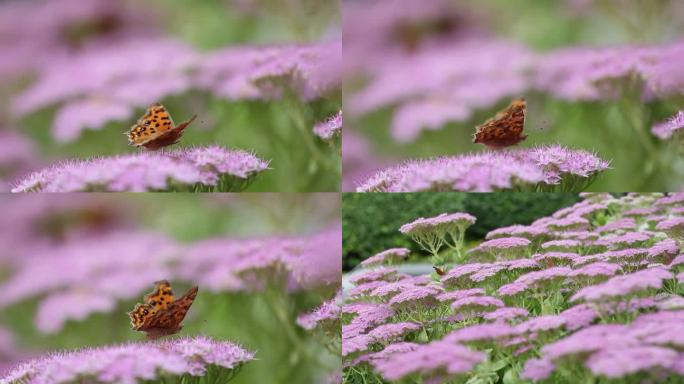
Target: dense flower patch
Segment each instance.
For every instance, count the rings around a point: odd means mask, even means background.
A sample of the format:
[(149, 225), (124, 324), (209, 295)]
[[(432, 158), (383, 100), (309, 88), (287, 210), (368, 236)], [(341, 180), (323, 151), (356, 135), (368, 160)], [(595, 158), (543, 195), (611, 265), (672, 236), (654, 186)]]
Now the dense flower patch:
[(466, 227), (475, 220), (464, 220), (466, 214), (447, 214), (428, 219), (419, 219), (401, 228), (407, 235), (412, 231), (433, 232), (433, 236), (411, 237), (432, 254), (432, 261), (438, 263), (435, 274), (418, 276), (406, 275), (393, 266), (379, 266), (352, 277), (353, 288), (348, 290), (342, 308), (342, 349), (345, 383), (378, 382), (516, 382), (576, 383), (610, 379), (627, 380), (631, 382), (679, 380), (684, 373), (684, 290), (682, 286), (684, 258), (681, 253), (684, 194), (629, 194), (619, 198), (606, 194), (583, 194), (583, 201), (527, 225), (516, 225), (491, 231), (484, 242), (466, 252), (461, 241), (442, 248), (445, 231), (438, 224), (461, 218)]
[(610, 162), (590, 152), (566, 148), (560, 145), (550, 145), (533, 148), (479, 153), (428, 159), (412, 160), (380, 170), (360, 183), (357, 188), (357, 192), (403, 192), (448, 191), (487, 192), (506, 190), (555, 190), (581, 192), (586, 188), (603, 172), (609, 169)]

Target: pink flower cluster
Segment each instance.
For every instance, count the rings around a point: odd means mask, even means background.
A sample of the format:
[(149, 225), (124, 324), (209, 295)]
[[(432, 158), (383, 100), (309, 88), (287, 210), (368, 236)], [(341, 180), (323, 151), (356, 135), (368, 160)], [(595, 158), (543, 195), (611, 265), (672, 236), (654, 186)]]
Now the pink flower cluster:
[(415, 160), (381, 170), (360, 183), (357, 188), (357, 192), (408, 192), (431, 191), (459, 191), (486, 192), (515, 189), (534, 189), (538, 187), (550, 187), (561, 184), (566, 178), (576, 178), (588, 183), (597, 175), (609, 168), (609, 162), (590, 152), (570, 149), (557, 145), (535, 147), (534, 148), (481, 153), (431, 159)]
[(246, 186), (251, 178), (268, 169), (269, 162), (243, 150), (230, 150), (217, 146), (210, 146), (176, 150), (157, 153), (139, 153), (106, 158), (98, 158), (65, 162), (28, 175), (13, 188), (11, 192), (90, 192), (94, 191), (127, 192), (192, 190), (199, 188), (233, 189), (237, 191)]
[[(659, 231), (677, 225), (684, 203), (684, 194), (631, 194), (620, 197), (586, 194), (584, 200), (525, 226), (517, 225), (492, 231), (478, 248), (499, 251), (520, 247), (528, 251), (517, 258), (490, 262), (447, 264), (444, 276), (411, 276), (396, 269), (365, 272), (363, 281), (347, 293), (342, 313), (357, 312), (368, 307), (373, 315), (343, 319), (342, 339), (345, 374), (353, 378), (358, 371), (390, 382), (409, 378), (446, 381), (457, 378), (466, 380), (480, 373), (478, 353), (487, 353), (488, 361), (508, 361), (505, 366), (520, 363), (525, 367), (519, 374), (521, 379), (552, 382), (560, 379), (556, 372), (581, 369), (597, 377), (625, 379), (640, 373), (662, 377), (684, 375), (681, 363), (684, 341), (677, 335), (682, 334), (684, 297), (677, 285), (684, 281), (684, 259), (678, 241)], [(664, 219), (653, 221), (646, 216), (624, 216), (632, 211), (650, 207)], [(365, 285), (370, 288), (363, 291), (355, 289)], [(376, 333), (388, 336), (377, 338)]]
[(215, 340), (201, 336), (193, 338), (182, 338), (161, 342), (135, 343), (56, 353), (23, 363), (2, 379), (2, 383), (56, 383), (95, 380), (103, 382), (133, 383), (145, 380), (153, 380), (166, 376), (182, 376), (186, 374), (194, 376), (206, 376), (209, 366), (216, 366), (226, 370), (234, 370), (255, 359), (255, 354), (231, 342)]
[(40, 68), (36, 81), (14, 99), (13, 112), (18, 115), (25, 115), (55, 104), (60, 105), (54, 121), (52, 134), (58, 141), (67, 142), (76, 140), (84, 129), (102, 129), (108, 122), (129, 120), (137, 110), (172, 95), (182, 94), (192, 89), (204, 90), (218, 97), (233, 100), (282, 98), (288, 88), (304, 100), (313, 100), (341, 86), (341, 41), (310, 44), (257, 47), (248, 46), (232, 47), (208, 53), (201, 53), (182, 42), (154, 37), (130, 38), (118, 44), (98, 44), (76, 52), (71, 52)]

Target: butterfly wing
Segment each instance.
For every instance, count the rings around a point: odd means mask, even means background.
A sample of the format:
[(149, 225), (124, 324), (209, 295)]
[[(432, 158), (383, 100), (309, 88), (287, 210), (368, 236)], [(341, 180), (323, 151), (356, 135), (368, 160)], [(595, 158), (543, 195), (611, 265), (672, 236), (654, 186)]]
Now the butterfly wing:
[(151, 316), (145, 318), (142, 324), (136, 330), (142, 331), (147, 333), (148, 338), (156, 338), (177, 333), (181, 328), (180, 323), (182, 322), (195, 299), (199, 288), (195, 286), (179, 299), (171, 303), (164, 309), (152, 314)]
[(473, 143), (481, 143), (491, 147), (498, 148), (514, 145), (526, 139), (527, 136), (523, 134), (526, 109), (526, 104), (525, 100), (521, 98), (513, 101), (508, 107), (494, 116), (478, 127), (474, 136)]
[(169, 113), (164, 106), (159, 103), (155, 103), (148, 107), (145, 113), (131, 128), (127, 134), (129, 141), (129, 145), (140, 146), (152, 141), (170, 131), (174, 129), (175, 125)]
[(147, 304), (142, 304), (138, 303), (131, 312), (128, 312), (131, 322), (131, 328), (135, 330), (139, 330), (145, 323), (149, 321), (155, 312), (152, 307)]
[(166, 132), (160, 136), (152, 140), (142, 144), (146, 149), (151, 150), (157, 150), (164, 147), (177, 143), (183, 134), (185, 128), (197, 118), (196, 114), (190, 119), (182, 123), (176, 127), (171, 130)]
[(155, 290), (149, 294), (145, 296), (145, 303), (152, 307), (155, 312), (167, 308), (175, 299), (170, 283), (166, 280), (163, 280), (155, 282)]

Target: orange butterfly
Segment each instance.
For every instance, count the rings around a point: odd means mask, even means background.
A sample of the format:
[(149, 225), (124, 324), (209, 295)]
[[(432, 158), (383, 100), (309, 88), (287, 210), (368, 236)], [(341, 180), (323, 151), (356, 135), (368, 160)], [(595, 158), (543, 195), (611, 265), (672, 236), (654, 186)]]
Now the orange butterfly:
[(196, 119), (196, 115), (176, 127), (169, 113), (163, 105), (159, 103), (155, 103), (148, 107), (145, 114), (124, 134), (128, 136), (129, 145), (136, 146), (142, 146), (150, 150), (156, 150), (177, 143), (181, 137), (185, 128)]
[(476, 143), (481, 143), (491, 148), (503, 148), (517, 144), (527, 138), (523, 133), (526, 110), (526, 103), (524, 97), (513, 101), (506, 109), (501, 111), (481, 125), (477, 127), (473, 142)]
[(175, 300), (170, 283), (166, 280), (155, 282), (155, 290), (149, 294), (145, 296), (145, 303), (136, 305), (132, 312), (128, 312), (131, 322), (132, 329), (138, 331), (145, 332), (148, 339), (153, 339), (177, 333), (182, 329), (181, 323), (185, 317), (190, 307), (194, 301), (198, 291), (198, 287), (194, 286), (179, 299)]
[(433, 266), (433, 268), (437, 274), (437, 275), (442, 276), (446, 275), (446, 272), (442, 269), (436, 266)]

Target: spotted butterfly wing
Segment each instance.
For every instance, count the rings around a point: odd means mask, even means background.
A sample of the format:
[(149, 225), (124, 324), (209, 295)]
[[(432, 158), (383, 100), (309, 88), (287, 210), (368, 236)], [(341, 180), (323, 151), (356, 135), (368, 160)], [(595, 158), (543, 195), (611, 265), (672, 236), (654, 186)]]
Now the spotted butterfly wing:
[(163, 280), (155, 282), (155, 290), (149, 294), (145, 296), (145, 303), (149, 305), (156, 311), (166, 309), (170, 303), (174, 301), (174, 296), (173, 291), (170, 284), (167, 280)]
[(512, 102), (508, 107), (491, 118), (477, 128), (473, 141), (475, 143), (481, 143), (491, 148), (503, 148), (517, 144), (527, 138), (523, 133), (526, 110), (526, 103), (523, 97)]
[(176, 126), (170, 114), (162, 104), (156, 103), (148, 107), (145, 113), (131, 128), (126, 134), (129, 141), (129, 145), (136, 146), (142, 146), (150, 150), (155, 150), (177, 143), (181, 137), (185, 128), (196, 118), (195, 114), (191, 119)]

